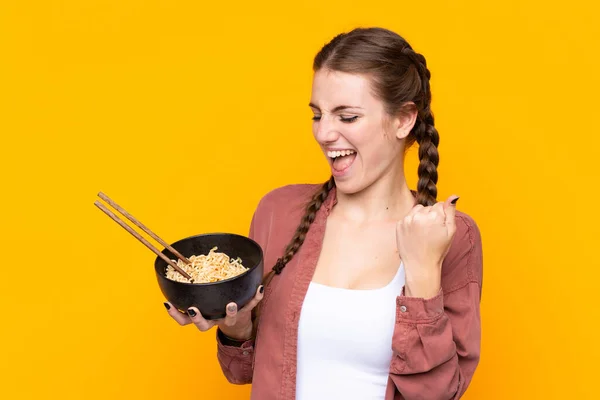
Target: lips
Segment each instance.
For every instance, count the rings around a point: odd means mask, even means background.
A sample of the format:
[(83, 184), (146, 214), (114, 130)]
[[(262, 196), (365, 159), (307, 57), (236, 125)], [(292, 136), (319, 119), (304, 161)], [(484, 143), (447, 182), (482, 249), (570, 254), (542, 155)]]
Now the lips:
[(327, 151), (327, 156), (332, 160), (331, 163), (332, 174), (336, 177), (340, 177), (344, 175), (348, 172), (354, 161), (357, 155), (355, 150), (349, 149), (334, 149)]

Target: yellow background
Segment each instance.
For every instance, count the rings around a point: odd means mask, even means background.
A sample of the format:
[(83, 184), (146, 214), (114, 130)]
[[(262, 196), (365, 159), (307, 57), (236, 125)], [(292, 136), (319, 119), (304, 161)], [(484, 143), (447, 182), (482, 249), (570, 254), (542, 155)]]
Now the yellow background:
[[(245, 234), (258, 198), (276, 186), (298, 182), (318, 182), (327, 178), (327, 166), (312, 139), (309, 107), (312, 57), (333, 35), (357, 26), (379, 25), (401, 32), (427, 58), (432, 71), (433, 107), (441, 137), (440, 198), (455, 192), (462, 196), (458, 207), (476, 218), (484, 240), (483, 344), (481, 362), (466, 399), (597, 399), (598, 343), (598, 241), (600, 230), (597, 201), (599, 132), (597, 126), (599, 11), (592, 1), (468, 1), (398, 2), (325, 1), (237, 3), (226, 2), (117, 0), (5, 1), (0, 6), (0, 144), (2, 253), (0, 355), (0, 399), (168, 399), (247, 399), (250, 388), (228, 385), (218, 368), (213, 332), (203, 335), (192, 327), (181, 328), (167, 316), (151, 266), (155, 256), (93, 206), (97, 191), (105, 192), (168, 241), (204, 232), (227, 231)], [(410, 183), (416, 182), (415, 151), (407, 161)]]

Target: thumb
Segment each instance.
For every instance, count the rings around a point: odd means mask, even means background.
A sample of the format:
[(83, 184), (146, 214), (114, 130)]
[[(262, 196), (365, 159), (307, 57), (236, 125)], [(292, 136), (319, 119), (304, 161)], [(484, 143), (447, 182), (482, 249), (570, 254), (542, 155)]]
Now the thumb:
[(456, 227), (455, 223), (456, 207), (456, 203), (460, 196), (452, 195), (446, 200), (444, 204), (445, 222), (446, 226), (449, 228), (451, 236), (454, 232)]

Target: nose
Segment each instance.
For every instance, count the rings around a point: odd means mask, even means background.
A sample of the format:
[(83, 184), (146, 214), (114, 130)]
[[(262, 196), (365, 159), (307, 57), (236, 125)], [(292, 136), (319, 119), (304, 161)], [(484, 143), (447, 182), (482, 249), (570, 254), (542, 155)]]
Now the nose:
[(313, 126), (314, 135), (317, 142), (323, 144), (327, 144), (335, 142), (339, 138), (340, 134), (336, 128), (335, 123), (331, 118), (327, 118), (324, 114), (320, 120), (315, 122)]

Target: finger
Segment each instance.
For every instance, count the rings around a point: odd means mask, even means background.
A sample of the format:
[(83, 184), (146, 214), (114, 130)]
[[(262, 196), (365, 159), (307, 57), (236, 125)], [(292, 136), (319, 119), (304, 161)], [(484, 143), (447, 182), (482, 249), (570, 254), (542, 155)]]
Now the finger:
[(237, 304), (232, 302), (227, 305), (226, 310), (226, 316), (223, 321), (226, 326), (234, 326), (236, 322), (237, 318)]
[(439, 220), (439, 222), (444, 223), (446, 217), (445, 214), (445, 209), (444, 211), (445, 203), (443, 202), (438, 202), (432, 206), (430, 211), (429, 216), (432, 220)]
[(263, 299), (264, 293), (264, 286), (260, 285), (257, 289), (255, 297), (242, 308), (241, 311), (250, 311), (257, 306), (259, 302)]
[(417, 204), (412, 208), (406, 216), (407, 217), (413, 217), (417, 214), (424, 211), (427, 208), (420, 204)]
[(167, 309), (169, 315), (177, 322), (181, 325), (183, 326), (192, 323), (192, 322), (189, 316), (181, 312), (169, 302), (165, 302), (164, 304), (166, 309)]
[(416, 222), (416, 221), (429, 223), (430, 221), (439, 223), (443, 224), (445, 217), (442, 204), (438, 202), (431, 206), (424, 207), (417, 213), (413, 214), (412, 220)]
[(402, 218), (398, 221), (396, 226), (398, 230), (404, 226), (409, 226), (413, 221), (415, 217), (416, 216), (426, 208), (422, 204), (417, 204)]
[(451, 195), (444, 203), (445, 224), (449, 229), (451, 234), (453, 234), (456, 228), (455, 222), (456, 210), (456, 202), (458, 201), (459, 197), (455, 195)]
[(200, 331), (206, 331), (213, 327), (215, 323), (214, 321), (208, 321), (204, 319), (199, 310), (195, 307), (189, 307), (188, 310), (188, 315), (190, 316), (191, 320), (196, 326)]
[(443, 214), (444, 213), (445, 203), (446, 202), (438, 202), (431, 207), (432, 211), (439, 212)]
[(397, 231), (401, 230), (406, 229), (411, 226), (412, 222), (413, 222), (414, 216), (410, 214), (408, 214), (403, 218), (397, 221), (396, 227)]

